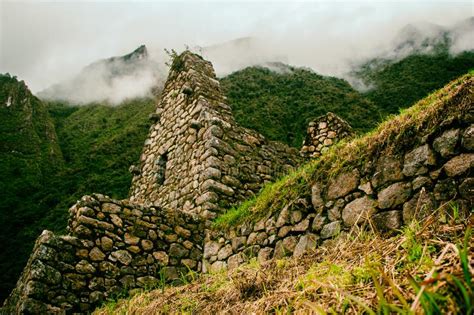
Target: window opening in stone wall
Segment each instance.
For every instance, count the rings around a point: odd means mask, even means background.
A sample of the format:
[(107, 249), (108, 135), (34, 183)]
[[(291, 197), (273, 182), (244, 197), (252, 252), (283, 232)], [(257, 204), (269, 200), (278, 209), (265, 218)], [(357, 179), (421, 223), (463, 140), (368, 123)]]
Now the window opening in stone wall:
[(164, 153), (164, 154), (158, 157), (155, 163), (156, 163), (157, 167), (156, 180), (157, 184), (161, 185), (164, 183), (166, 174), (166, 166), (168, 159), (167, 153)]

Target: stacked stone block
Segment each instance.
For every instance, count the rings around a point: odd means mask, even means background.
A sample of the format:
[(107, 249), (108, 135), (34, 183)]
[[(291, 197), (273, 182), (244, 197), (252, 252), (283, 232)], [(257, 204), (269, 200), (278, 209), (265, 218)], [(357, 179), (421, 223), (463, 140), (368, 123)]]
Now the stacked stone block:
[(130, 195), (132, 201), (143, 203), (153, 203), (165, 208), (178, 209), (210, 219), (236, 202), (244, 200), (259, 191), (263, 184), (285, 173), (301, 161), (297, 151), (282, 144), (268, 141), (260, 134), (237, 125), (222, 93), (211, 64), (195, 54), (185, 52), (174, 61), (168, 80), (163, 91), (161, 101), (153, 117), (156, 123), (151, 126), (140, 160), (140, 165), (132, 168), (134, 175)]
[(96, 194), (91, 196), (85, 196), (70, 209), (70, 219), (67, 236), (57, 236), (47, 230), (38, 238), (27, 265), (16, 287), (6, 302), (2, 314), (45, 314), (88, 313), (104, 300), (126, 290), (155, 287), (164, 281), (170, 281), (178, 279), (192, 270), (201, 270), (201, 265), (204, 222), (198, 218), (178, 211), (168, 211), (157, 208), (133, 204), (126, 200), (120, 201)]
[(307, 135), (300, 151), (302, 156), (308, 158), (316, 158), (320, 156), (328, 150), (330, 146), (342, 139), (347, 138), (354, 135), (353, 130), (347, 122), (333, 113), (330, 112), (325, 115), (321, 116), (309, 123), (307, 130)]

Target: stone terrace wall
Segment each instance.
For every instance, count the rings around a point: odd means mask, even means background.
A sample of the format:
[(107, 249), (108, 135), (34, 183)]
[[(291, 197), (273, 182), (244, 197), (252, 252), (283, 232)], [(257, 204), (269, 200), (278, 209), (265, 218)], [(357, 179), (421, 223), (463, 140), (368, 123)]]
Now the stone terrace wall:
[[(279, 258), (290, 255), (300, 256), (306, 251), (314, 248), (324, 240), (332, 238), (356, 225), (364, 224), (370, 220), (375, 228), (382, 232), (392, 232), (415, 217), (421, 218), (440, 206), (445, 212), (450, 210), (449, 202), (456, 204), (461, 214), (471, 214), (474, 204), (474, 133), (473, 78), (455, 97), (455, 101), (448, 106), (459, 106), (460, 103), (469, 104), (468, 109), (461, 118), (450, 118), (446, 114), (446, 121), (434, 131), (424, 130), (410, 138), (411, 147), (404, 148), (399, 154), (390, 154), (382, 151), (379, 158), (363, 166), (341, 174), (330, 180), (327, 186), (317, 182), (309, 189), (310, 195), (301, 195), (301, 198), (287, 205), (278, 213), (270, 213), (258, 222), (243, 224), (225, 231), (215, 230), (209, 232), (204, 248), (204, 270), (232, 269), (252, 257), (257, 257), (260, 262), (273, 258)], [(444, 211), (440, 211), (438, 216), (442, 219)]]
[(101, 195), (85, 196), (70, 209), (69, 234), (64, 236), (58, 236), (46, 230), (37, 240), (31, 256), (14, 290), (7, 300), (0, 313), (5, 314), (86, 313), (92, 311), (100, 302), (114, 294), (139, 288), (152, 287), (163, 281), (175, 280), (192, 270), (201, 270), (201, 265), (204, 222), (190, 215), (177, 211), (167, 211), (152, 207), (145, 207), (124, 201), (117, 201)]
[(158, 107), (153, 117), (157, 122), (151, 126), (149, 136), (145, 143), (139, 166), (132, 168), (134, 176), (130, 193), (130, 200), (141, 203), (154, 203), (164, 208), (181, 209), (186, 212), (195, 213), (207, 218), (211, 218), (231, 205), (245, 199), (259, 190), (263, 183), (283, 174), (291, 168), (296, 166), (300, 160), (297, 150), (278, 143), (266, 141), (264, 137), (253, 131), (237, 126), (223, 95), (211, 64), (195, 54), (185, 52), (174, 61)]
[(319, 117), (308, 124), (307, 135), (300, 151), (302, 156), (312, 158), (317, 158), (327, 151), (333, 144), (340, 140), (355, 135), (349, 124), (345, 120), (330, 112), (326, 113), (328, 114)]

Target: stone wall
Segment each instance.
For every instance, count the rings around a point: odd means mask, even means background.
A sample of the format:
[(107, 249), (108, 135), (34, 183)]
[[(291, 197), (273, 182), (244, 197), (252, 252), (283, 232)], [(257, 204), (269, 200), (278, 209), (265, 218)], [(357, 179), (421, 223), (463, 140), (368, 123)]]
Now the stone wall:
[(163, 208), (182, 209), (186, 212), (195, 213), (209, 219), (237, 202), (245, 199), (258, 191), (264, 183), (282, 175), (301, 161), (297, 151), (284, 145), (268, 141), (258, 133), (238, 126), (235, 122), (217, 81), (211, 64), (195, 54), (185, 52), (174, 61), (158, 107), (152, 118), (156, 121), (151, 127), (140, 160), (140, 165), (132, 168), (134, 175), (130, 195), (130, 200), (141, 203), (153, 203)]
[(16, 287), (6, 302), (1, 314), (87, 313), (104, 300), (113, 295), (138, 288), (154, 287), (164, 281), (176, 280), (187, 274), (189, 270), (201, 270), (201, 265), (204, 222), (198, 218), (178, 211), (168, 211), (161, 209), (133, 204), (126, 200), (120, 201), (96, 194), (91, 196), (85, 196), (70, 209), (70, 218), (67, 235), (58, 236), (46, 230), (38, 239), (28, 262)]
[[(378, 157), (361, 166), (350, 169), (324, 182), (315, 182), (294, 201), (283, 204), (281, 209), (275, 213), (270, 212), (263, 218), (255, 222), (242, 224), (225, 230), (209, 230), (204, 248), (204, 271), (234, 268), (253, 257), (263, 262), (269, 259), (293, 255), (299, 258), (305, 251), (313, 249), (322, 242), (354, 227), (369, 223), (377, 230), (383, 233), (392, 233), (415, 217), (419, 219), (438, 209), (437, 215), (440, 220), (455, 207), (460, 215), (472, 213), (474, 204), (474, 115), (473, 96), (474, 78), (459, 90), (438, 119), (443, 122), (431, 129), (427, 128), (406, 136), (406, 141), (389, 149), (390, 143), (383, 143), (372, 152), (379, 152)], [(451, 116), (450, 111), (462, 106), (465, 110), (459, 118)], [(392, 139), (400, 135), (394, 134)]]
[(326, 113), (328, 114), (319, 117), (308, 124), (307, 135), (300, 151), (303, 157), (312, 158), (316, 158), (320, 156), (328, 150), (330, 146), (331, 146), (342, 139), (355, 135), (349, 124), (345, 120), (330, 112)]

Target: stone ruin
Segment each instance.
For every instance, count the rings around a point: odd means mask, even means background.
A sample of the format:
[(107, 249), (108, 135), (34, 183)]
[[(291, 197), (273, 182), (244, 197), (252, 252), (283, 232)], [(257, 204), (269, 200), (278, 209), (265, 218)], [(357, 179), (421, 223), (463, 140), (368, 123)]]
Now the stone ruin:
[[(316, 182), (298, 198), (275, 213), (270, 213), (257, 222), (241, 224), (227, 229), (214, 229), (211, 224), (212, 218), (258, 192), (266, 182), (272, 181), (300, 164), (303, 159), (297, 150), (266, 139), (254, 131), (240, 127), (235, 123), (210, 63), (188, 51), (175, 59), (156, 111), (150, 117), (153, 121), (138, 165), (130, 167), (133, 177), (129, 199), (117, 200), (98, 194), (82, 197), (71, 209), (66, 235), (57, 235), (45, 230), (37, 240), (27, 264), (16, 286), (0, 310), (1, 314), (73, 314), (89, 313), (106, 299), (126, 290), (130, 292), (160, 286), (169, 281), (178, 281), (192, 271), (203, 272), (225, 268), (232, 269), (254, 257), (260, 261), (292, 255), (299, 256), (354, 225), (371, 220), (380, 231), (392, 231), (420, 213), (419, 205), (438, 206), (452, 200), (459, 203), (461, 209), (472, 208), (474, 185), (474, 115), (466, 115), (447, 122), (427, 135), (419, 135), (396, 154), (384, 154), (369, 165), (341, 173), (326, 184)], [(312, 139), (329, 146), (322, 136), (333, 141), (349, 131), (343, 121), (330, 114), (310, 126), (306, 145), (315, 144)], [(468, 102), (471, 113), (473, 78), (456, 94), (454, 106)]]
[(252, 130), (246, 129), (237, 125), (222, 93), (211, 64), (198, 56), (187, 53), (181, 57), (179, 72), (177, 63), (174, 64), (175, 69), (171, 71), (155, 113), (151, 117), (154, 121), (140, 159), (140, 166), (134, 167), (134, 175), (130, 192), (130, 201), (145, 204), (156, 204), (164, 208), (181, 209), (185, 212), (196, 214), (205, 219), (211, 219), (237, 202), (247, 199), (259, 191), (263, 184), (286, 173), (301, 162), (297, 150), (277, 142), (267, 141), (263, 136)]
[(354, 135), (353, 130), (347, 122), (333, 113), (330, 112), (325, 115), (321, 116), (309, 123), (307, 130), (307, 135), (300, 151), (302, 156), (308, 158), (317, 158), (326, 152), (329, 148), (331, 146), (342, 139), (350, 137)]
[(33, 251), (16, 287), (6, 301), (0, 313), (39, 314), (87, 313), (104, 300), (122, 291), (153, 287), (164, 281), (175, 281), (192, 270), (201, 271), (206, 226), (210, 225), (211, 219), (231, 206), (256, 194), (266, 182), (272, 181), (298, 166), (302, 160), (297, 150), (280, 143), (267, 140), (256, 132), (237, 125), (222, 93), (211, 64), (195, 54), (186, 52), (175, 59), (155, 112), (150, 115), (152, 122), (139, 163), (130, 167), (133, 177), (129, 199), (119, 201), (100, 194), (85, 196), (71, 208), (67, 235), (59, 236), (46, 231), (37, 239)]

